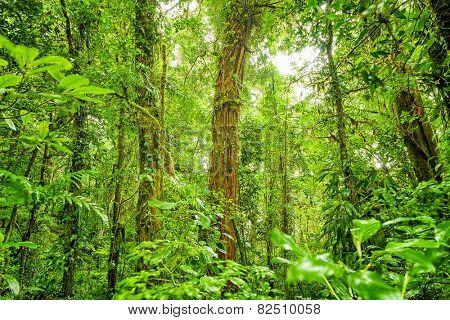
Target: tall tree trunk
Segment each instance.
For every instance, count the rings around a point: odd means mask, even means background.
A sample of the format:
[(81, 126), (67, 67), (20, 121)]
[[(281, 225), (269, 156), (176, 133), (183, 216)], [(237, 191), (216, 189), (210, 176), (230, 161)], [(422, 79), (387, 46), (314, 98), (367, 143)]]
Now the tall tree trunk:
[[(281, 177), (282, 179), (281, 183), (282, 185), (282, 208), (281, 212), (282, 224), (282, 231), (286, 234), (290, 234), (292, 231), (290, 227), (290, 223), (289, 210), (290, 202), (288, 174), (288, 133), (287, 104), (284, 107), (283, 136), (283, 148), (280, 154)], [(285, 299), (290, 299), (290, 295), (291, 295), (289, 283), (285, 282), (284, 285)], [(283, 270), (284, 274), (284, 279), (287, 275), (287, 266), (285, 265)], [(284, 258), (288, 258), (288, 253), (285, 249), (283, 252)]]
[[(426, 119), (425, 112), (419, 89), (406, 87), (401, 87), (397, 90), (394, 108), (394, 111), (397, 119), (397, 123), (400, 128), (411, 164), (412, 164), (415, 175), (419, 182), (429, 180), (435, 177), (439, 182), (441, 179), (440, 173), (436, 171), (436, 167), (438, 159), (438, 151), (433, 138), (434, 134), (431, 126)], [(394, 40), (394, 48), (392, 57), (393, 63), (399, 74), (406, 75), (407, 71), (404, 63), (398, 63), (396, 60), (399, 50), (398, 48), (399, 44), (395, 39), (389, 24), (386, 24), (389, 32)], [(412, 121), (409, 120), (413, 117)]]
[[(138, 195), (138, 212), (136, 217), (137, 229), (137, 242), (153, 240), (156, 238), (159, 230), (159, 223), (156, 219), (156, 209), (149, 207), (148, 202), (152, 199), (161, 199), (162, 189), (161, 138), (160, 113), (157, 102), (155, 68), (157, 56), (157, 47), (159, 39), (157, 27), (156, 14), (157, 1), (153, 0), (140, 0), (136, 7), (136, 24), (135, 28), (136, 36), (136, 45), (140, 52), (137, 58), (138, 67), (143, 83), (138, 89), (139, 101), (140, 106), (152, 116), (148, 117), (142, 115), (138, 121), (139, 149), (139, 163), (140, 179)], [(141, 265), (138, 269), (143, 269)]]
[[(62, 283), (62, 297), (69, 298), (73, 296), (73, 288), (75, 273), (75, 269), (78, 251), (78, 241), (80, 220), (79, 219), (79, 212), (75, 204), (66, 202), (63, 212), (62, 219), (64, 226), (64, 251), (65, 259)], [(73, 151), (70, 172), (72, 174), (80, 171), (86, 169), (87, 165), (86, 159), (88, 150), (87, 131), (87, 119), (88, 113), (86, 105), (78, 105), (75, 115), (73, 125), (75, 133), (73, 144)], [(74, 38), (70, 18), (65, 0), (60, 0), (61, 8), (65, 18), (66, 38), (70, 55), (75, 59), (78, 58), (81, 48), (80, 46), (75, 46)], [(76, 182), (72, 180), (69, 187), (69, 192), (75, 197), (82, 195), (82, 187), (81, 182)], [(79, 39), (80, 44), (84, 43), (87, 38), (86, 33), (83, 32), (79, 37), (86, 37), (86, 39)], [(79, 70), (79, 66), (76, 61), (74, 69)]]
[[(404, 142), (416, 176), (419, 181), (426, 181), (434, 178), (441, 180), (439, 173), (435, 170), (437, 163), (438, 152), (434, 141), (432, 128), (425, 118), (424, 109), (420, 94), (417, 89), (411, 89), (403, 88), (398, 91), (395, 103), (395, 109), (396, 115), (404, 140)], [(410, 117), (413, 117), (414, 121), (410, 121)], [(408, 117), (405, 119), (405, 113)]]
[[(331, 82), (331, 93), (332, 99), (335, 109), (337, 120), (337, 139), (339, 147), (340, 167), (344, 180), (345, 186), (349, 193), (349, 201), (354, 205), (356, 202), (356, 197), (354, 187), (354, 181), (350, 166), (350, 162), (347, 144), (347, 138), (345, 120), (345, 114), (342, 96), (342, 92), (338, 77), (333, 55), (333, 44), (334, 40), (332, 23), (330, 20), (327, 30), (328, 35), (327, 44), (327, 56)], [(330, 0), (329, 4), (331, 4)]]
[[(63, 213), (64, 231), (65, 229), (64, 242), (65, 263), (63, 277), (62, 293), (64, 298), (69, 298), (73, 296), (73, 288), (76, 262), (78, 254), (78, 241), (80, 226), (79, 211), (74, 203), (66, 202)], [(87, 113), (86, 106), (79, 106), (75, 115), (74, 127), (75, 131), (75, 136), (73, 146), (72, 162), (70, 170), (71, 174), (76, 173), (82, 170), (86, 169), (86, 159), (88, 150), (87, 133)], [(81, 182), (76, 182), (72, 180), (69, 189), (72, 196), (76, 197), (82, 195), (82, 189)]]
[(117, 143), (117, 148), (118, 154), (116, 166), (117, 174), (117, 178), (115, 186), (112, 219), (112, 236), (108, 264), (109, 264), (108, 275), (108, 287), (112, 295), (115, 291), (117, 280), (117, 275), (119, 260), (120, 250), (122, 239), (122, 229), (123, 227), (120, 222), (121, 214), (122, 190), (122, 186), (124, 182), (124, 171), (123, 173), (125, 152), (124, 141), (125, 132), (124, 125), (125, 109), (122, 105), (120, 108), (119, 117)]
[(237, 200), (238, 181), (237, 177), (238, 167), (238, 124), (240, 104), (239, 98), (244, 74), (245, 57), (253, 26), (252, 8), (248, 5), (248, 1), (233, 1), (227, 17), (224, 35), (223, 47), (220, 55), (218, 76), (216, 81), (213, 107), (212, 128), (212, 149), (210, 157), (210, 189), (224, 201), (223, 209), (224, 211), (219, 224), (221, 239), (225, 246), (225, 252), (219, 252), (220, 258), (224, 260), (236, 260), (236, 235), (232, 220)]
[[(166, 107), (166, 97), (167, 75), (168, 60), (167, 55), (167, 48), (166, 44), (162, 44), (161, 47), (162, 71), (160, 82), (160, 110), (161, 142), (161, 156), (163, 160), (165, 170), (171, 177), (175, 177), (175, 171), (172, 157), (171, 156), (170, 151), (166, 143), (166, 137), (167, 135), (165, 123)], [(162, 176), (163, 179), (163, 173)]]

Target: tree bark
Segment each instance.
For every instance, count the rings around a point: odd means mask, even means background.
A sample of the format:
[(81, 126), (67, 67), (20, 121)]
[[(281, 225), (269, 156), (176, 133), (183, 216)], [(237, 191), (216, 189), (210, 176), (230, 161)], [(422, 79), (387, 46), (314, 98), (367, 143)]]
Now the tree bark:
[(108, 277), (108, 285), (111, 295), (115, 291), (117, 280), (117, 275), (120, 253), (120, 249), (122, 241), (122, 229), (123, 227), (120, 222), (121, 216), (122, 188), (124, 181), (124, 174), (123, 170), (124, 166), (125, 151), (124, 140), (125, 132), (124, 125), (125, 109), (122, 105), (120, 108), (119, 117), (117, 143), (117, 148), (118, 154), (116, 166), (117, 174), (117, 178), (115, 186), (112, 219), (112, 236), (108, 264), (109, 264)]
[[(283, 148), (280, 154), (280, 160), (282, 183), (282, 208), (281, 212), (282, 224), (282, 231), (286, 234), (291, 234), (289, 211), (290, 202), (288, 174), (288, 123), (287, 104), (284, 107), (283, 135)], [(291, 293), (289, 283), (285, 282), (284, 285), (285, 299), (290, 299)], [(287, 275), (287, 267), (285, 264), (283, 269), (284, 277), (285, 279)], [(289, 253), (285, 250), (283, 250), (283, 256), (287, 259)]]
[(450, 47), (450, 4), (448, 0), (429, 0), (429, 3), (436, 17), (438, 29), (440, 34), (446, 42), (447, 46), (447, 51)]
[[(65, 260), (62, 284), (62, 297), (69, 298), (73, 296), (73, 288), (75, 273), (75, 269), (78, 251), (78, 247), (79, 225), (80, 223), (78, 210), (74, 204), (66, 202), (63, 212), (62, 219), (64, 226), (64, 249)], [(70, 172), (72, 174), (88, 168), (86, 159), (88, 150), (87, 125), (88, 110), (86, 105), (78, 105), (75, 115), (73, 125), (75, 133), (73, 144), (73, 151)], [(78, 58), (82, 47), (75, 46), (72, 27), (70, 18), (65, 0), (60, 0), (61, 8), (65, 18), (66, 38), (70, 55), (75, 59)], [(69, 188), (71, 195), (75, 197), (82, 195), (82, 187), (81, 182), (77, 182), (71, 181)], [(83, 32), (80, 36), (79, 43), (83, 43), (85, 39), (87, 44), (87, 33)], [(79, 65), (75, 63), (75, 70), (79, 70)]]
[[(435, 177), (438, 181), (442, 179), (439, 174), (435, 169), (437, 164), (438, 152), (433, 137), (433, 131), (430, 125), (427, 121), (425, 117), (423, 105), (418, 89), (412, 89), (402, 88), (397, 94), (395, 106), (395, 111), (398, 123), (401, 129), (408, 155), (412, 163), (415, 174), (419, 182), (429, 180)], [(409, 120), (413, 117), (412, 121)]]
[(428, 53), (430, 58), (433, 63), (433, 81), (435, 84), (441, 98), (443, 107), (444, 107), (443, 113), (446, 117), (447, 122), (450, 118), (450, 88), (449, 90), (450, 79), (448, 63), (444, 63), (447, 57), (450, 46), (450, 4), (448, 0), (430, 0), (429, 2), (431, 9), (435, 16), (436, 20), (436, 40), (433, 45), (429, 48)]
[(156, 217), (156, 209), (149, 207), (148, 202), (152, 199), (160, 199), (162, 194), (162, 172), (163, 164), (161, 160), (161, 137), (160, 112), (157, 101), (157, 92), (156, 79), (154, 75), (157, 55), (157, 47), (159, 39), (157, 27), (156, 14), (157, 1), (153, 0), (141, 0), (136, 7), (136, 24), (135, 28), (136, 36), (136, 44), (140, 52), (137, 57), (138, 67), (143, 83), (138, 89), (138, 101), (141, 107), (148, 111), (152, 118), (142, 116), (138, 121), (139, 157), (139, 163), (140, 179), (138, 195), (138, 212), (136, 217), (137, 229), (137, 242), (154, 240), (157, 236), (160, 227)]
[[(66, 202), (63, 213), (63, 220), (65, 232), (64, 237), (64, 244), (65, 264), (63, 278), (62, 294), (64, 298), (69, 298), (73, 296), (73, 288), (76, 262), (78, 254), (78, 241), (80, 226), (79, 212), (75, 204)], [(73, 147), (72, 161), (70, 170), (71, 174), (78, 172), (87, 168), (86, 159), (88, 150), (87, 133), (87, 114), (86, 106), (78, 106), (74, 123), (75, 135)], [(81, 183), (72, 181), (69, 188), (71, 195), (75, 197), (82, 195), (82, 187)]]
[(212, 123), (212, 148), (210, 158), (210, 189), (223, 203), (223, 214), (220, 219), (219, 226), (222, 241), (225, 247), (225, 252), (219, 252), (219, 257), (224, 260), (236, 260), (236, 236), (233, 224), (233, 215), (237, 201), (238, 181), (237, 177), (238, 167), (238, 126), (240, 103), (239, 98), (243, 80), (245, 59), (247, 48), (254, 22), (248, 1), (233, 1), (227, 17), (222, 51), (219, 60), (219, 69), (215, 87)]
[(339, 147), (340, 167), (345, 182), (345, 186), (349, 193), (349, 200), (354, 206), (356, 203), (356, 196), (354, 188), (354, 178), (350, 166), (350, 162), (347, 144), (347, 139), (345, 119), (345, 113), (341, 88), (338, 77), (333, 55), (333, 29), (332, 22), (329, 22), (328, 28), (327, 51), (327, 58), (331, 81), (331, 93), (332, 99), (335, 109), (337, 120), (337, 138)]

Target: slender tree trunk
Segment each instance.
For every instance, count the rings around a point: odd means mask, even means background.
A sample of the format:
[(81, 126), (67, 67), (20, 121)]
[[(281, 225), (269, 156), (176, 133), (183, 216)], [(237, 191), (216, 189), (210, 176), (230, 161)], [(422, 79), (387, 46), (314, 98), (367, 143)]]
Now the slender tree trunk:
[[(165, 123), (166, 107), (166, 97), (167, 75), (167, 69), (168, 65), (167, 54), (167, 48), (166, 44), (161, 44), (162, 72), (160, 82), (160, 97), (161, 113), (160, 117), (161, 135), (161, 157), (164, 163), (164, 167), (166, 171), (171, 177), (175, 177), (175, 171), (173, 161), (168, 147), (166, 143), (166, 136), (167, 136)], [(161, 177), (163, 178), (163, 173)], [(161, 180), (161, 185), (163, 182)]]
[(117, 280), (117, 273), (119, 261), (120, 248), (122, 240), (121, 236), (122, 232), (121, 231), (123, 227), (120, 222), (121, 214), (122, 190), (122, 186), (124, 182), (124, 174), (123, 170), (124, 166), (125, 149), (124, 144), (124, 137), (125, 133), (124, 126), (125, 108), (121, 105), (119, 115), (119, 122), (118, 127), (117, 146), (118, 154), (116, 166), (117, 174), (117, 178), (115, 186), (112, 221), (112, 237), (110, 246), (108, 278), (108, 284), (111, 294), (115, 291)]
[[(35, 202), (30, 212), (28, 224), (26, 232), (23, 234), (22, 239), (23, 242), (30, 241), (32, 233), (33, 233), (36, 226), (37, 220), (37, 214), (40, 208), (40, 204), (37, 202)], [(27, 274), (25, 272), (25, 265), (27, 258), (28, 249), (22, 246), (18, 250), (19, 260), (20, 280), (21, 284), (20, 289), (20, 295), (22, 296), (25, 283), (27, 278)], [(41, 167), (40, 174), (40, 178), (39, 182), (40, 186), (44, 186), (47, 182), (48, 171), (49, 167), (50, 159), (50, 153), (49, 145), (45, 143), (44, 149)], [(52, 119), (52, 114), (50, 114), (50, 123)], [(51, 123), (49, 126), (49, 131), (51, 131)]]
[(224, 260), (236, 260), (236, 236), (233, 221), (233, 216), (237, 199), (238, 181), (237, 177), (238, 167), (238, 124), (240, 104), (239, 98), (243, 80), (245, 59), (248, 44), (254, 23), (248, 1), (233, 1), (226, 23), (223, 47), (220, 55), (218, 76), (216, 81), (212, 122), (212, 149), (210, 157), (210, 188), (224, 203), (224, 212), (220, 220), (219, 227), (221, 234), (221, 239), (225, 246), (225, 252), (219, 252), (220, 258)]
[[(5, 236), (3, 242), (9, 242), (12, 236), (13, 231), (15, 227), (17, 218), (18, 210), (18, 206), (16, 205), (15, 204), (11, 212), (10, 219), (5, 231)], [(26, 169), (24, 175), (25, 178), (29, 178), (36, 159), (38, 152), (38, 147), (35, 147), (33, 150), (31, 155)]]
[[(172, 176), (172, 172), (170, 162), (171, 158), (169, 157), (166, 158), (167, 153), (166, 146), (166, 131), (165, 124), (166, 102), (166, 95), (167, 73), (167, 46), (163, 43), (161, 46), (162, 71), (160, 82), (160, 116), (161, 138), (160, 136), (161, 142), (161, 157), (164, 164), (164, 169), (165, 167)], [(161, 184), (163, 184), (163, 172), (161, 174)], [(163, 170), (163, 168), (159, 169)]]
[[(139, 101), (140, 106), (150, 113), (151, 118), (142, 116), (138, 121), (139, 147), (139, 164), (140, 178), (138, 200), (138, 212), (136, 217), (137, 229), (137, 238), (138, 242), (153, 240), (156, 238), (160, 227), (159, 223), (156, 219), (156, 209), (149, 207), (148, 202), (152, 199), (160, 199), (162, 192), (161, 134), (160, 118), (160, 114), (157, 101), (156, 88), (155, 68), (157, 55), (157, 47), (159, 39), (157, 28), (156, 13), (157, 1), (153, 0), (140, 0), (136, 7), (136, 44), (140, 52), (137, 58), (138, 67), (143, 83), (138, 89)], [(137, 268), (143, 269), (142, 264)]]
[[(9, 222), (6, 228), (3, 242), (5, 243), (10, 241), (13, 232), (15, 227), (18, 213), (18, 206), (14, 205), (12, 209)], [(24, 175), (25, 179), (29, 177), (32, 171), (38, 152), (38, 147), (35, 147), (32, 152), (26, 169)], [(10, 255), (9, 250), (5, 257), (2, 268), (1, 268), (6, 275), (10, 260)], [(3, 284), (3, 276), (0, 280), (0, 286)]]
[[(273, 181), (271, 177), (267, 177), (266, 180), (265, 208), (267, 218), (266, 243), (266, 247), (267, 265), (271, 270), (275, 270), (272, 262), (273, 256), (273, 245), (271, 239), (271, 233), (274, 228), (274, 219), (273, 212), (271, 208), (272, 199), (273, 195)], [(272, 289), (274, 285), (273, 281), (269, 282)], [(270, 171), (267, 175), (271, 175)]]
[[(64, 227), (65, 231), (64, 240), (65, 268), (64, 266), (62, 293), (64, 298), (69, 298), (73, 296), (73, 288), (76, 262), (78, 254), (78, 241), (80, 226), (79, 211), (75, 204), (66, 202), (64, 209), (63, 216)], [(80, 171), (86, 169), (86, 159), (88, 150), (87, 133), (87, 113), (86, 106), (79, 106), (75, 115), (74, 127), (75, 133), (73, 148), (72, 160), (70, 172), (75, 173)], [(80, 182), (71, 182), (69, 190), (72, 196), (76, 197), (82, 195), (82, 187)]]
[(327, 52), (328, 64), (331, 81), (331, 94), (337, 118), (337, 138), (339, 146), (340, 167), (345, 182), (345, 186), (349, 193), (349, 200), (354, 206), (356, 202), (356, 197), (354, 187), (354, 181), (350, 166), (350, 162), (347, 144), (347, 137), (345, 121), (345, 114), (342, 96), (342, 92), (338, 77), (333, 55), (333, 29), (332, 22), (329, 22), (328, 26)]
[[(274, 158), (272, 154), (273, 139), (273, 134), (272, 130), (268, 131), (269, 146), (266, 157), (265, 161), (266, 181), (266, 195), (265, 195), (267, 222), (266, 246), (267, 256), (267, 264), (272, 270), (274, 266), (272, 262), (273, 254), (273, 246), (271, 238), (271, 233), (274, 229), (275, 223), (275, 215), (274, 211), (272, 207), (274, 184), (274, 180), (275, 180), (273, 176), (275, 171), (273, 167), (273, 160)], [(271, 100), (271, 105), (273, 109), (273, 119), (276, 119), (277, 127), (278, 127), (279, 118), (277, 112), (277, 102), (275, 98), (275, 85), (274, 74), (272, 70), (271, 76), (270, 95)], [(271, 286), (273, 289), (273, 282), (271, 282)]]
[[(282, 222), (282, 231), (286, 234), (290, 234), (292, 231), (290, 227), (289, 207), (290, 205), (289, 184), (288, 167), (288, 133), (287, 104), (284, 107), (283, 135), (283, 148), (280, 154), (280, 160), (282, 184), (282, 210), (281, 214)], [(290, 299), (291, 294), (290, 289), (289, 283), (285, 282), (284, 285), (285, 299)], [(284, 271), (284, 277), (286, 280), (287, 272), (287, 266), (284, 266), (283, 273)], [(283, 252), (284, 258), (288, 258), (288, 253), (285, 249)]]

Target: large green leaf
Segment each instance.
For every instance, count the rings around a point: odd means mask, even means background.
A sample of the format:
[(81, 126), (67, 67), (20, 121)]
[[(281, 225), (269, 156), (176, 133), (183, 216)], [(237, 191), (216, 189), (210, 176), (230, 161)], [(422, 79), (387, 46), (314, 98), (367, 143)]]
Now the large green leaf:
[(49, 132), (49, 124), (46, 122), (40, 122), (38, 125), (38, 131), (40, 138), (44, 139), (48, 134)]
[(402, 296), (400, 290), (390, 286), (384, 282), (384, 281), (377, 273), (369, 271), (365, 271), (363, 272), (354, 272), (348, 275), (348, 281), (350, 285), (357, 294), (364, 299), (369, 300), (398, 300), (402, 299)]
[(46, 56), (32, 62), (30, 65), (34, 69), (29, 72), (29, 74), (34, 74), (43, 72), (47, 71), (64, 70), (69, 70), (72, 68), (72, 64), (66, 59), (62, 57), (58, 56)]
[(16, 131), (16, 127), (13, 121), (6, 116), (5, 113), (1, 113), (1, 114), (4, 119), (3, 119), (7, 125), (11, 130)]
[(64, 91), (67, 91), (75, 89), (79, 87), (86, 86), (90, 83), (89, 79), (85, 77), (79, 75), (71, 74), (72, 75), (65, 76), (60, 82), (58, 86), (58, 87)]
[(209, 217), (204, 214), (200, 212), (198, 212), (196, 218), (197, 222), (203, 229), (207, 229), (210, 227), (211, 223), (211, 221)]
[(430, 240), (418, 239), (413, 239), (403, 242), (397, 242), (393, 241), (388, 243), (385, 248), (387, 250), (395, 250), (399, 249), (412, 247), (421, 248), (437, 248), (441, 245), (438, 242)]
[(5, 88), (12, 87), (17, 85), (21, 82), (22, 78), (21, 76), (13, 75), (7, 74), (9, 75), (6, 75), (0, 76), (0, 88)]
[(15, 45), (5, 38), (0, 36), (0, 42), (3, 48), (5, 48), (8, 52), (14, 59), (20, 68), (23, 69), (27, 66), (32, 63), (39, 54), (38, 49), (34, 48), (27, 47), (22, 45)]
[(147, 202), (150, 207), (161, 209), (159, 210), (170, 210), (174, 209), (177, 205), (176, 203), (166, 202), (165, 202), (158, 200), (154, 199)]
[(38, 245), (30, 241), (23, 241), (21, 242), (8, 242), (0, 243), (0, 248), (6, 248), (15, 247), (13, 248), (25, 247), (31, 249), (35, 249), (39, 246)]
[(18, 295), (20, 290), (20, 285), (16, 278), (12, 277), (14, 276), (6, 275), (5, 278), (11, 291), (15, 294), (13, 295)]
[(279, 246), (286, 250), (288, 250), (293, 251), (296, 255), (300, 257), (306, 255), (306, 253), (295, 241), (292, 237), (292, 236), (286, 234), (278, 230), (276, 230), (271, 233), (271, 238), (274, 243)]
[(39, 55), (39, 51), (35, 48), (31, 48), (21, 45), (15, 45), (6, 38), (0, 35), (0, 48), (5, 48), (8, 52), (14, 59), (20, 68), (23, 69), (29, 64), (34, 61), (35, 58)]
[(449, 244), (450, 236), (450, 221), (447, 221), (443, 222), (438, 225), (437, 226), (435, 230), (435, 237), (436, 241), (443, 243), (447, 245)]
[(4, 206), (8, 206), (25, 203), (29, 201), (31, 197), (32, 189), (31, 185), (26, 178), (14, 174), (6, 170), (0, 169), (0, 178), (2, 178), (1, 183), (2, 186), (5, 187), (5, 192), (0, 194), (0, 207)]
[(361, 244), (367, 240), (375, 234), (381, 227), (381, 222), (373, 218), (368, 220), (360, 220), (356, 219), (352, 221), (354, 226), (351, 230), (352, 235), (354, 244), (357, 250), (359, 257), (362, 258), (362, 249)]
[(297, 261), (291, 264), (289, 268), (287, 273), (287, 277), (288, 281), (317, 281), (322, 282), (326, 278), (336, 276), (338, 277), (343, 275), (344, 271), (340, 265), (328, 260), (328, 255), (321, 255), (314, 257), (308, 256), (304, 256)]
[(365, 220), (356, 220), (358, 219), (353, 220), (354, 229), (353, 227), (351, 230), (354, 239), (359, 242), (362, 243), (364, 242), (374, 235), (381, 227), (381, 222), (377, 220), (372, 218), (373, 219)]
[(409, 248), (397, 248), (395, 249), (390, 249), (385, 251), (391, 254), (402, 258), (409, 262), (415, 264), (415, 268), (413, 269), (413, 273), (427, 273), (435, 271), (435, 267), (431, 261), (426, 255), (419, 251)]
[(114, 93), (114, 90), (103, 88), (95, 86), (82, 86), (84, 87), (79, 87), (74, 89), (72, 93), (77, 96), (83, 96), (89, 94), (101, 95)]
[(4, 48), (10, 53), (13, 49), (15, 45), (5, 37), (0, 35), (0, 48)]

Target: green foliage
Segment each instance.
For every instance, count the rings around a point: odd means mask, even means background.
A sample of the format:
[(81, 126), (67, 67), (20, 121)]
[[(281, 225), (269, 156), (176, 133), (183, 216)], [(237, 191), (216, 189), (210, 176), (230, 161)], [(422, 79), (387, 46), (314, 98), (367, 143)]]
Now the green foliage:
[[(133, 0), (59, 1), (39, 0), (0, 0), (0, 221), (0, 296), (4, 299), (332, 299), (449, 299), (449, 158), (450, 160), (448, 46), (432, 3), (388, 0), (228, 1), (157, 1), (149, 8)], [(224, 88), (234, 100), (232, 117), (237, 116), (237, 132), (225, 116), (217, 128), (224, 129), (228, 146), (238, 149), (238, 159), (221, 159), (229, 171), (219, 177), (211, 170), (212, 110), (222, 98), (215, 89)], [(237, 195), (237, 203), (227, 203), (234, 234), (224, 227), (224, 206), (210, 190), (214, 178), (228, 183), (232, 170), (238, 172), (238, 190), (223, 190)], [(239, 36), (248, 19), (255, 25), (248, 37), (222, 48), (229, 36)], [(218, 259), (229, 250), (223, 238), (236, 241), (236, 262)], [(243, 47), (242, 61), (221, 60), (235, 45)], [(399, 113), (399, 94), (403, 89), (416, 97)], [(68, 264), (73, 266), (73, 293), (66, 293), (62, 281), (69, 271)], [(151, 30), (151, 43), (141, 47), (137, 36), (141, 30)], [(136, 25), (138, 10), (155, 16)], [(227, 75), (228, 62), (242, 69), (242, 74)], [(419, 166), (425, 166), (431, 179), (422, 179), (418, 173)], [(244, 19), (234, 19), (242, 9)]]
[[(353, 240), (360, 260), (355, 260), (348, 265), (343, 262), (335, 263), (329, 254), (316, 255), (306, 254), (301, 250), (296, 251), (297, 261), (286, 261), (289, 265), (287, 280), (292, 281), (313, 281), (325, 284), (331, 295), (338, 299), (360, 298), (365, 299), (393, 299), (427, 297), (422, 296), (427, 283), (434, 283), (435, 294), (446, 297), (448, 292), (441, 280), (445, 278), (449, 270), (448, 259), (449, 249), (448, 236), (448, 222), (438, 223), (430, 216), (419, 216), (415, 218), (413, 213), (411, 217), (403, 217), (381, 222), (373, 218), (364, 220), (354, 220), (352, 231)], [(435, 182), (421, 184), (412, 191), (413, 197), (396, 206), (404, 205), (408, 206), (421, 200), (425, 200), (425, 194), (429, 197), (428, 201), (436, 201), (446, 195), (436, 192), (443, 186)], [(292, 240), (289, 236), (277, 233), (274, 242), (286, 250), (299, 245), (291, 244)], [(380, 248), (379, 240), (373, 240), (377, 232), (383, 232), (385, 239), (391, 239), (384, 247)], [(369, 243), (363, 250), (363, 243)], [(420, 208), (413, 208), (417, 211), (421, 212)], [(444, 180), (443, 184), (449, 183)]]
[(142, 243), (130, 254), (130, 262), (141, 261), (146, 267), (146, 271), (138, 273), (122, 281), (116, 299), (199, 299), (270, 299), (275, 293), (271, 288), (270, 283), (275, 277), (274, 273), (268, 268), (259, 266), (243, 266), (233, 261), (221, 262), (212, 248), (199, 244), (189, 244), (185, 242), (176, 240), (172, 241), (161, 240), (159, 241)]

